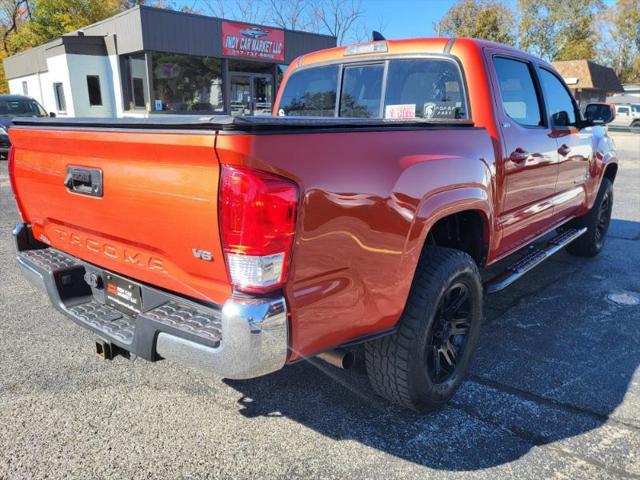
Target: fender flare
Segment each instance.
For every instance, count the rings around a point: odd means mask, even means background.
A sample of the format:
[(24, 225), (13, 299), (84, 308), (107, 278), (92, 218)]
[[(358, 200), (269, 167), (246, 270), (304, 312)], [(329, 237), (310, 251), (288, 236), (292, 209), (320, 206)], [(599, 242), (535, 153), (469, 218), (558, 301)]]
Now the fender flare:
[(494, 221), (494, 216), (491, 191), (478, 184), (472, 186), (463, 186), (434, 193), (425, 196), (420, 203), (405, 242), (403, 261), (413, 263), (415, 268), (431, 228), (440, 220), (450, 215), (467, 211), (477, 211), (483, 218), (483, 240), (489, 250), (494, 240), (492, 228)]

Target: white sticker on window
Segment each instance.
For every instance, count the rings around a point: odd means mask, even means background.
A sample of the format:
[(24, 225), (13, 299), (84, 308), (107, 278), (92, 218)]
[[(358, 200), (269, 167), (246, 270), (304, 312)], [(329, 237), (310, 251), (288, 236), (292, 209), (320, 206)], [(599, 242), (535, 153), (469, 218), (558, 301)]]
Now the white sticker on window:
[(399, 104), (397, 105), (387, 105), (385, 108), (385, 118), (392, 119), (411, 119), (415, 118), (416, 104)]

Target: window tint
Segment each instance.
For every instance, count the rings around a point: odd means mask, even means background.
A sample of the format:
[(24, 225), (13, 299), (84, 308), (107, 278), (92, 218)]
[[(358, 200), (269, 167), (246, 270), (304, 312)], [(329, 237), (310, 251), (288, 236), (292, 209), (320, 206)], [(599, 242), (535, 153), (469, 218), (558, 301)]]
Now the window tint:
[(53, 86), (54, 90), (54, 94), (56, 102), (57, 110), (62, 112), (66, 112), (66, 103), (64, 94), (63, 83), (54, 83)]
[(627, 107), (618, 107), (617, 109), (617, 113), (620, 113), (629, 114), (629, 108)]
[(635, 113), (640, 113), (640, 105), (633, 105), (632, 107), (632, 111)]
[(530, 70), (528, 64), (520, 61), (504, 58), (497, 57), (493, 59), (501, 95), (503, 108), (508, 116), (520, 124), (527, 126), (538, 126), (542, 125), (540, 108)]
[(382, 91), (382, 81), (384, 70), (384, 64), (376, 64), (378, 65), (355, 66), (344, 67), (343, 74), (342, 89), (340, 103), (340, 117), (375, 118), (380, 116), (380, 106)]
[(412, 117), (425, 118), (466, 118), (466, 113), (462, 81), (458, 68), (451, 61), (430, 59), (392, 60), (389, 65), (385, 102), (385, 117), (392, 118), (397, 115), (397, 107), (407, 108), (414, 111)]
[(330, 117), (334, 116), (337, 93), (337, 81), (339, 68), (336, 64), (330, 66), (307, 69), (293, 73), (288, 80), (279, 107), (284, 115), (299, 116), (315, 116)]
[(540, 78), (545, 98), (545, 101), (551, 117), (552, 126), (559, 127), (571, 126), (576, 124), (576, 114), (574, 105), (569, 93), (561, 81), (552, 73), (544, 69), (540, 69)]
[(89, 99), (90, 106), (98, 106), (102, 105), (100, 85), (99, 76), (86, 76)]

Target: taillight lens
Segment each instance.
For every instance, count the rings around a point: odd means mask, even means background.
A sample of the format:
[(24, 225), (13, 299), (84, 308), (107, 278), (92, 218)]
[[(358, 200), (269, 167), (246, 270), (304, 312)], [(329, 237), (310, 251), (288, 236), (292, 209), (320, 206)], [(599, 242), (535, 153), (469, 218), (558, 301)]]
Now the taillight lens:
[(232, 283), (239, 290), (254, 293), (262, 293), (280, 287), (285, 281), (287, 264), (294, 236), (298, 189), (295, 183), (284, 178), (259, 171), (223, 166), (221, 174), (220, 199), (220, 221), (222, 241)]

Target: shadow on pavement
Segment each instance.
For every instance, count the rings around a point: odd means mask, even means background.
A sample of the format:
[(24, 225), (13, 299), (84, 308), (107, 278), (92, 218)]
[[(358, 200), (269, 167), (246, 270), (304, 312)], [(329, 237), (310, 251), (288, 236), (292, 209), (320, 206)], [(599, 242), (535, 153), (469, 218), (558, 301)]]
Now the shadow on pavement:
[[(224, 381), (243, 395), (239, 403), (240, 413), (247, 417), (284, 416), (335, 440), (352, 440), (418, 464), (444, 470), (477, 470), (510, 462), (527, 454), (535, 446), (561, 441), (565, 451), (597, 450), (602, 442), (599, 427), (607, 423), (640, 439), (640, 422), (637, 418), (637, 400), (627, 408), (623, 403), (626, 394), (640, 399), (640, 382), (632, 380), (640, 361), (640, 306), (617, 304), (607, 297), (612, 292), (627, 292), (640, 299), (640, 280), (637, 274), (640, 258), (640, 222), (613, 220), (606, 249), (595, 259), (576, 258), (561, 252), (504, 292), (491, 296), (487, 302), (487, 315), (472, 374), (446, 408), (428, 415), (420, 415), (390, 405), (372, 392), (361, 364), (353, 370), (341, 371), (318, 361), (299, 362), (269, 376), (249, 381)], [(591, 433), (578, 441), (574, 437), (587, 432)]]

